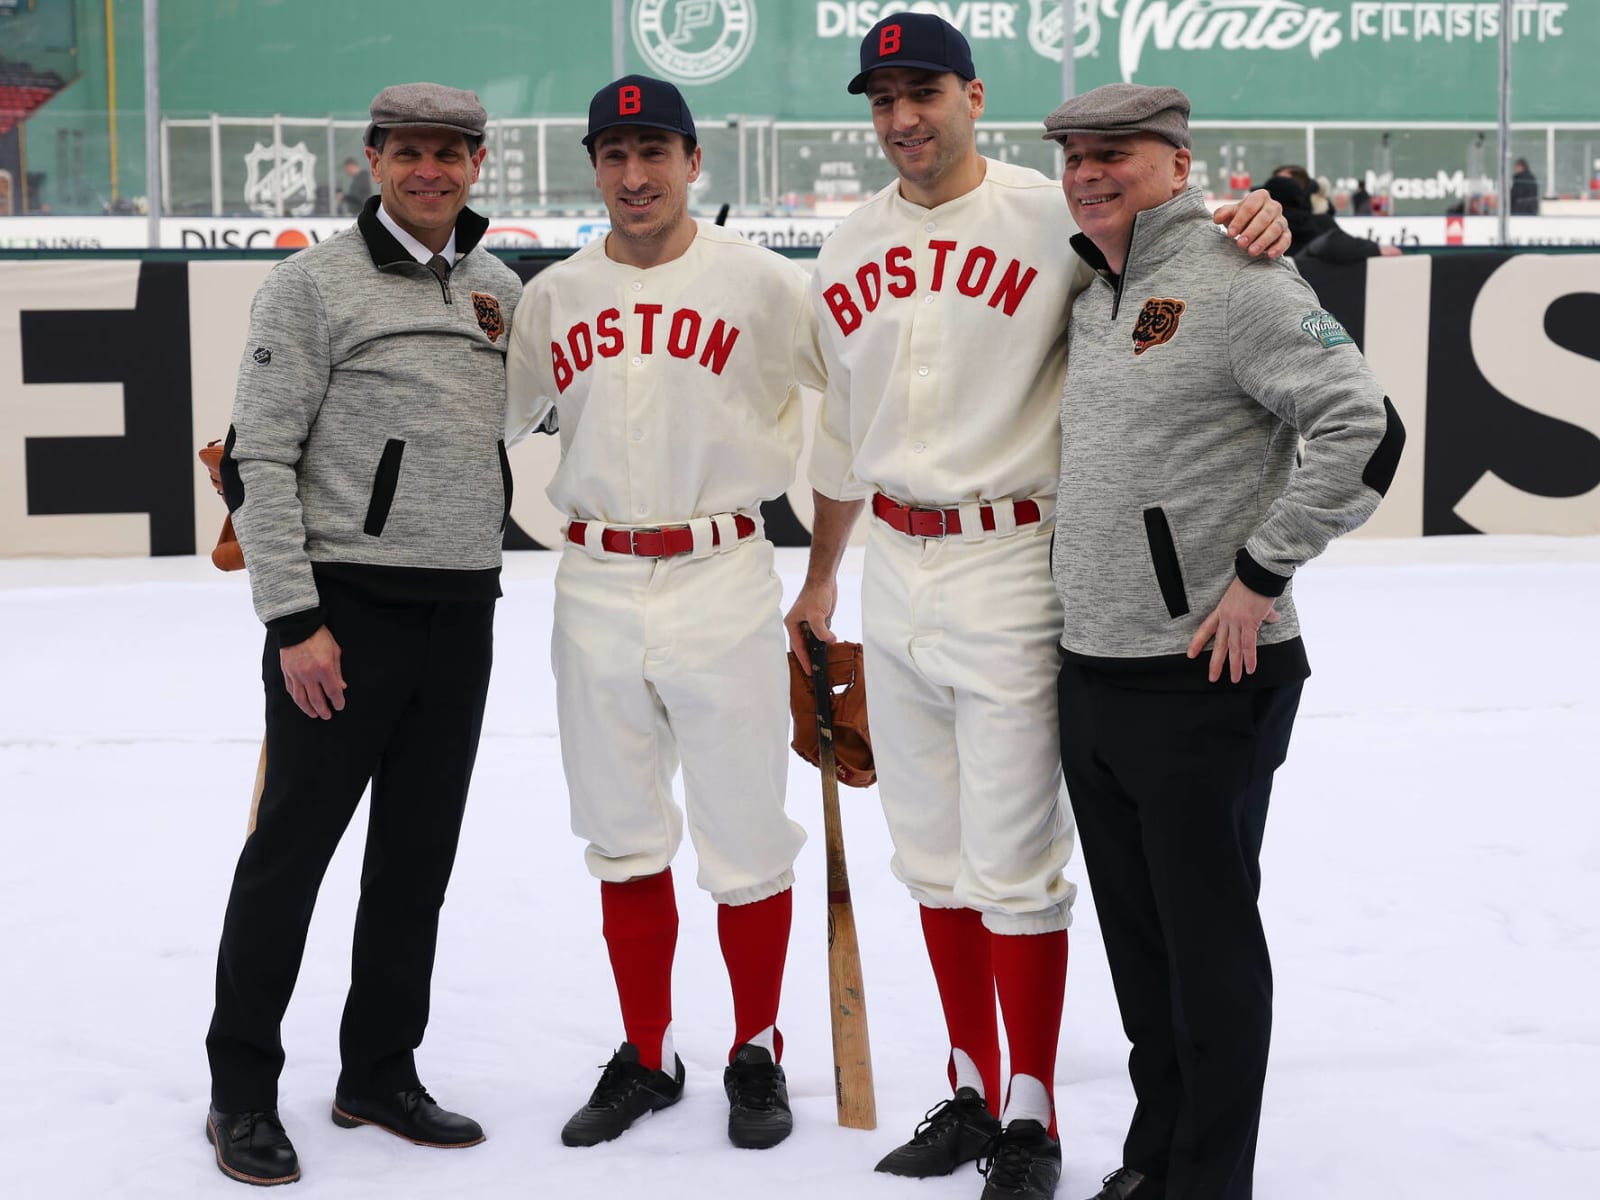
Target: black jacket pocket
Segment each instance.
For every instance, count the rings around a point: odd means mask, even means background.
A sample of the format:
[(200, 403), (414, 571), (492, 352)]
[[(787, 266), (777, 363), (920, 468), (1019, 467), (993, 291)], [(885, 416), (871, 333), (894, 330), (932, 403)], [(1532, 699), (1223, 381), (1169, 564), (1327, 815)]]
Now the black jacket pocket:
[(1175, 619), (1188, 614), (1190, 610), (1180, 565), (1171, 529), (1164, 510), (1158, 506), (1142, 510), (1149, 550), (1161, 595), (1171, 618)]
[(401, 463), (406, 443), (396, 439), (389, 439), (386, 443), (374, 477), (371, 498), (363, 529), (368, 536), (381, 536), (395, 496)]

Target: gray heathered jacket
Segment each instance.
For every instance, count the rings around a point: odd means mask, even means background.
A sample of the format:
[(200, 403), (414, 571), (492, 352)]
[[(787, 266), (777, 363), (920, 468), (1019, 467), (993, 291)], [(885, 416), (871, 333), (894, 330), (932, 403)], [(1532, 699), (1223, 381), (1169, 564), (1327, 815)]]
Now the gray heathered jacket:
[(455, 230), (460, 257), (445, 283), (413, 258), (378, 220), (373, 196), (355, 226), (276, 265), (255, 296), (221, 474), (250, 576), (256, 613), (287, 645), (310, 635), (322, 623), (315, 575), (326, 571), (383, 595), (421, 600), (497, 597), (502, 532), (511, 497), (511, 480), (502, 440), (505, 403), (505, 350), (521, 283), (516, 274), (478, 245), (488, 221), (464, 209)]
[[(1185, 660), (1188, 642), (1237, 575), (1252, 591), (1277, 597), (1281, 622), (1261, 628), (1257, 683), (1279, 682), (1307, 674), (1289, 582), (1296, 568), (1369, 517), (1393, 478), (1404, 436), (1399, 420), (1359, 351), (1289, 262), (1247, 258), (1212, 223), (1200, 189), (1193, 187), (1165, 204), (1137, 215), (1122, 277), (1112, 276), (1095, 245), (1080, 233), (1073, 244), (1101, 276), (1074, 302), (1062, 406), (1062, 453), (1052, 566), (1065, 614), (1062, 645), (1069, 658), (1182, 686), (1203, 680), (1208, 656)], [(1303, 462), (1296, 463), (1300, 436), (1305, 439)]]

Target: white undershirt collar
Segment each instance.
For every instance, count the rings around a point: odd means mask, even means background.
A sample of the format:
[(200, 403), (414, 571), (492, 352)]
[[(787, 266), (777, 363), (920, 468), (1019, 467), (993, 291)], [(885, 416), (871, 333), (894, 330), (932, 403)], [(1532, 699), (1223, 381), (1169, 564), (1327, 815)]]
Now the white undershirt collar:
[[(397, 223), (381, 200), (377, 208), (377, 216), (405, 250), (415, 258), (418, 263), (425, 265), (433, 258), (434, 252), (420, 242)], [(454, 265), (458, 257), (455, 250), (455, 232), (452, 228), (449, 240), (441, 253), (448, 263)]]

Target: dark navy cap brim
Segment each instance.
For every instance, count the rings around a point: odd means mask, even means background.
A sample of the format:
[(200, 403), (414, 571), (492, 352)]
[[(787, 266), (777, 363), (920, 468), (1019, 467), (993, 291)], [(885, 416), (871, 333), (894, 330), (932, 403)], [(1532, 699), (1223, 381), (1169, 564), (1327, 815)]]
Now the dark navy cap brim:
[(593, 143), (601, 134), (613, 129), (628, 127), (655, 129), (689, 138), (697, 143), (698, 139), (694, 134), (688, 133), (677, 126), (645, 120), (630, 119), (628, 120), (619, 120), (588, 133), (582, 140), (582, 145), (587, 149), (592, 149)]
[[(897, 60), (889, 62), (883, 62), (861, 72), (850, 81), (847, 90), (850, 94), (862, 94), (866, 91), (868, 77), (879, 70), (888, 69), (920, 69), (941, 74), (962, 74), (947, 64), (916, 60)], [(961, 76), (965, 79), (974, 77)]]

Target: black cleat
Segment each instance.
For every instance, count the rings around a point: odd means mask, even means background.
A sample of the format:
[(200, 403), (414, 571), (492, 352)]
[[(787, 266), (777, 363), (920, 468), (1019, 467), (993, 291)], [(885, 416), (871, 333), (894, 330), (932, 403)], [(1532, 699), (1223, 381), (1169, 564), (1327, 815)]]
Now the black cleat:
[(1050, 1200), (1054, 1196), (1062, 1168), (1061, 1146), (1037, 1120), (1019, 1119), (1009, 1123), (991, 1145), (985, 1149), (978, 1165), (987, 1180), (980, 1200)]
[(954, 1096), (931, 1109), (908, 1142), (892, 1151), (877, 1164), (876, 1171), (909, 1177), (920, 1178), (948, 1175), (963, 1163), (973, 1161), (1001, 1131), (1000, 1123), (989, 1111), (984, 1100), (974, 1088), (964, 1087), (957, 1090)]
[(729, 1100), (728, 1137), (738, 1148), (763, 1149), (775, 1146), (790, 1135), (793, 1125), (784, 1071), (764, 1048), (746, 1042), (737, 1048), (732, 1062), (724, 1071), (724, 1086)]
[(682, 1096), (685, 1074), (681, 1059), (674, 1055), (675, 1075), (641, 1066), (637, 1048), (625, 1041), (609, 1061), (587, 1103), (571, 1117), (562, 1130), (562, 1143), (568, 1146), (591, 1146), (617, 1138), (643, 1115), (674, 1105)]
[(470, 1118), (441, 1108), (423, 1087), (419, 1086), (376, 1099), (353, 1099), (336, 1094), (332, 1109), (333, 1123), (343, 1128), (371, 1125), (418, 1145), (434, 1148), (466, 1148), (484, 1142), (485, 1135), (480, 1125)]
[(1102, 1182), (1104, 1187), (1090, 1200), (1160, 1200), (1162, 1193), (1159, 1181), (1151, 1178), (1131, 1168), (1121, 1167), (1106, 1176)]
[(295, 1182), (300, 1178), (297, 1155), (275, 1110), (222, 1113), (213, 1108), (208, 1113), (205, 1130), (207, 1139), (214, 1147), (219, 1170), (232, 1179), (256, 1186), (270, 1186)]

